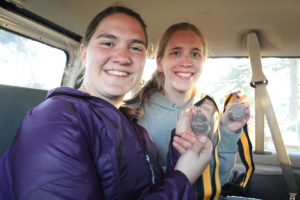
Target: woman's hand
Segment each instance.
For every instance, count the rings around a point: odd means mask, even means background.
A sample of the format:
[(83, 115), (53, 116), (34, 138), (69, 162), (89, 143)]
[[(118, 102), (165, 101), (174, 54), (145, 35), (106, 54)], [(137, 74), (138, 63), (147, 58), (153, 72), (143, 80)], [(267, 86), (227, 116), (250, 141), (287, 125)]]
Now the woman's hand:
[(250, 104), (247, 99), (247, 97), (246, 95), (242, 95), (242, 92), (239, 90), (234, 97), (234, 103), (237, 99), (238, 96), (238, 103), (239, 103), (245, 107), (246, 113), (244, 118), (240, 120), (234, 120), (230, 118), (229, 113), (229, 109), (232, 104), (227, 108), (223, 116), (222, 117), (221, 121), (223, 128), (227, 129), (230, 132), (234, 133), (243, 127), (248, 121), (250, 117)]
[(203, 173), (210, 161), (212, 156), (212, 143), (204, 134), (197, 139), (189, 149), (184, 152), (184, 154), (180, 156), (175, 167), (175, 170), (178, 170), (185, 174), (192, 185), (200, 176)]
[[(187, 112), (183, 115), (182, 116), (178, 122), (176, 128), (176, 134), (179, 135), (184, 132), (187, 133), (191, 134), (195, 134), (192, 129), (191, 127), (191, 123), (192, 117), (196, 114), (197, 114), (199, 108), (196, 107), (191, 105), (192, 106), (189, 106), (190, 111)], [(211, 129), (210, 124), (211, 119), (216, 110), (214, 105), (213, 102), (207, 99), (206, 98), (204, 102), (200, 107), (201, 112), (207, 119), (209, 127), (208, 128), (207, 133), (209, 133)]]
[(199, 142), (205, 143), (206, 139), (206, 135), (202, 135), (200, 136), (195, 134), (183, 133), (182, 132), (181, 137), (175, 136), (173, 139), (173, 143), (172, 143), (174, 147), (181, 155), (185, 153), (187, 150), (191, 148), (196, 141), (201, 141)]

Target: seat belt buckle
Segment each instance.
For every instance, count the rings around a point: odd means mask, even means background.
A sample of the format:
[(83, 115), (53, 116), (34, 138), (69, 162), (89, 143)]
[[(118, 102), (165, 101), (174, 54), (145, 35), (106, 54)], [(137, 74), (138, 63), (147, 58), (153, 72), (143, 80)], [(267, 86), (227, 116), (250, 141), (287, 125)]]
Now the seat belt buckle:
[(289, 193), (290, 195), (290, 200), (296, 200), (296, 197), (297, 193)]
[(299, 189), (290, 189), (286, 188), (286, 192), (289, 193), (290, 197), (289, 199), (292, 200), (296, 200), (296, 195), (299, 194), (300, 194), (300, 187), (297, 188)]

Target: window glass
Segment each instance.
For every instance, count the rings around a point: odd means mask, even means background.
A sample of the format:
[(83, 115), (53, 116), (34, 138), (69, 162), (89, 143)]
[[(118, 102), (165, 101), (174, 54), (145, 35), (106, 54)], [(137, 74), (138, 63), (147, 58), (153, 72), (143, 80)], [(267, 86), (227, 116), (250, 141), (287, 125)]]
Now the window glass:
[(0, 29), (0, 84), (12, 85), (16, 86), (48, 90), (52, 88), (60, 86), (61, 84), (63, 74), (67, 60), (67, 56), (65, 52), (61, 50), (28, 38)]
[[(298, 70), (299, 63), (299, 59), (289, 58), (262, 58), (263, 71), (269, 82), (267, 88), (276, 116), (282, 135), (283, 139), (288, 151), (299, 151), (299, 142), (300, 140), (298, 116), (299, 110), (299, 93), (300, 89), (299, 86), (300, 70)], [(252, 75), (250, 64), (250, 60), (247, 58), (209, 58), (205, 63), (202, 74), (197, 84), (201, 91), (201, 92), (213, 95), (221, 107), (223, 107), (224, 99), (225, 95), (240, 89), (246, 94), (251, 105), (250, 109), (251, 117), (248, 123), (249, 133), (254, 148), (255, 146), (255, 121), (254, 88), (250, 87), (250, 83)], [(265, 126), (264, 130), (265, 134), (265, 149), (275, 149), (270, 130), (265, 118)], [(152, 73), (156, 68), (155, 60), (148, 60), (144, 72), (144, 78), (146, 81), (150, 79)]]

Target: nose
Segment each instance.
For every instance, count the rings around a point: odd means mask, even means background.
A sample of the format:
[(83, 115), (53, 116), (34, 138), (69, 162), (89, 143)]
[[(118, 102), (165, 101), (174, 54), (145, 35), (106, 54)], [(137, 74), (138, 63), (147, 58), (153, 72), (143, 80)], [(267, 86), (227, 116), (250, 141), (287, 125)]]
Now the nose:
[(183, 56), (179, 64), (181, 65), (179, 66), (186, 67), (191, 67), (192, 65), (191, 59), (189, 55), (184, 55), (186, 56)]
[(119, 64), (122, 65), (127, 65), (131, 63), (130, 54), (129, 49), (125, 47), (118, 47), (120, 48), (116, 49), (115, 54), (113, 58), (113, 60), (114, 62)]

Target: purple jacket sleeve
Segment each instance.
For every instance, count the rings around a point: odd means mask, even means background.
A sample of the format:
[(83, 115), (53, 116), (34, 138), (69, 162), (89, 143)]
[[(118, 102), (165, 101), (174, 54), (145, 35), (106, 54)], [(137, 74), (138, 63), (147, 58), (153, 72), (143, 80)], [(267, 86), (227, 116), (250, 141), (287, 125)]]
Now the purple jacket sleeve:
[(193, 190), (193, 188), (187, 178), (182, 172), (176, 170), (172, 172), (165, 178), (163, 186), (160, 187), (153, 192), (149, 195), (146, 197), (142, 199), (144, 200), (171, 200), (169, 199), (176, 200), (196, 200), (196, 196)]
[[(61, 115), (55, 114), (61, 110), (56, 107), (54, 111), (49, 111), (54, 108), (50, 106), (44, 107), (42, 105), (27, 113), (19, 129), (17, 136), (8, 152), (8, 156), (10, 160), (7, 167), (11, 176), (14, 199), (81, 199), (96, 199), (94, 193), (91, 197), (91, 185), (92, 181), (89, 177), (86, 166), (93, 162), (81, 157), (85, 154), (80, 146), (78, 138), (80, 134), (80, 130), (75, 125), (77, 120), (69, 113), (64, 113)], [(97, 195), (97, 199), (101, 199), (100, 191)], [(68, 109), (73, 111), (76, 112), (76, 109)], [(74, 117), (77, 113), (72, 113)]]

